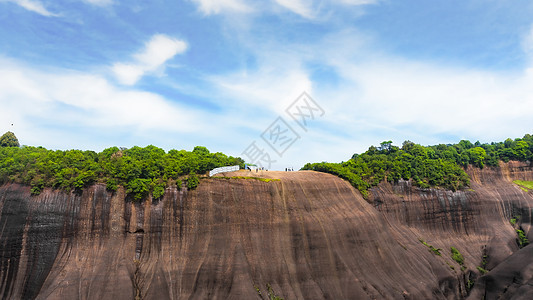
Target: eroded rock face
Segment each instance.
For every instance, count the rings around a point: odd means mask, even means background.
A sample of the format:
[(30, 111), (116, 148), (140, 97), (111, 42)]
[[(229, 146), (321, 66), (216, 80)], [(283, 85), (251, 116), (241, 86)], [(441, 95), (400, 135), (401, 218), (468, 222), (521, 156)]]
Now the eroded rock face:
[[(523, 261), (520, 266), (506, 262), (518, 251), (516, 228), (522, 228), (528, 235), (530, 241), (533, 237), (531, 230), (531, 216), (533, 212), (533, 191), (524, 191), (511, 182), (515, 179), (533, 181), (533, 167), (525, 163), (511, 162), (506, 164), (501, 164), (500, 168), (469, 168), (467, 171), (472, 179), (471, 189), (454, 192), (445, 190), (413, 188), (409, 182), (404, 181), (394, 185), (384, 183), (372, 190), (372, 196), (369, 202), (380, 211), (391, 225), (405, 234), (414, 234), (437, 248), (442, 248), (443, 257), (435, 257), (439, 262), (454, 266), (458, 278), (459, 289), (455, 291), (457, 297), (465, 297), (469, 294), (472, 299), (507, 297), (516, 296), (513, 290), (508, 289), (509, 285), (502, 282), (497, 285), (492, 284), (504, 275), (490, 277), (494, 271), (477, 280), (482, 274), (477, 269), (478, 265), (490, 271), (504, 262), (510, 266), (504, 269), (517, 272), (529, 265), (533, 265), (533, 257), (528, 261)], [(465, 258), (465, 272), (458, 272), (461, 268), (451, 258), (450, 247), (456, 247)], [(533, 278), (531, 272), (521, 272), (525, 274), (521, 280), (522, 284), (512, 283), (520, 287)], [(514, 217), (519, 217), (518, 223), (513, 227), (509, 221)], [(470, 293), (468, 286), (478, 281)], [(493, 278), (487, 282), (486, 278)]]
[[(268, 285), (276, 295), (288, 299), (398, 299), (463, 298), (469, 295), (469, 286), (476, 280), (476, 284), (470, 295), (501, 295), (507, 285), (503, 279), (498, 287), (490, 282), (508, 275), (496, 275), (516, 267), (509, 259), (530, 247), (518, 251), (515, 231), (509, 222), (510, 218), (519, 214), (522, 228), (530, 234), (532, 195), (513, 185), (511, 179), (533, 180), (533, 170), (522, 164), (510, 163), (497, 170), (468, 170), (473, 179), (472, 190), (455, 192), (440, 190), (420, 190), (403, 181), (396, 185), (383, 184), (372, 190), (368, 202), (346, 182), (332, 175), (309, 171), (255, 173), (251, 176), (278, 178), (282, 180), (267, 182), (251, 179), (205, 179), (194, 192), (168, 188), (162, 200), (137, 203), (126, 202), (124, 192), (108, 193), (102, 185), (93, 186), (79, 195), (47, 190), (33, 198), (28, 187), (12, 184), (0, 187), (0, 294), (5, 299), (145, 299), (211, 298), (268, 299)], [(523, 284), (515, 284), (505, 292), (520, 297), (531, 278), (531, 271), (521, 270)], [(450, 258), (450, 246), (456, 247), (465, 257), (465, 270)], [(481, 278), (476, 268), (481, 261), (487, 254), (489, 273)], [(441, 256), (436, 255), (418, 240), (441, 249)], [(533, 260), (526, 254), (520, 254), (516, 260)]]

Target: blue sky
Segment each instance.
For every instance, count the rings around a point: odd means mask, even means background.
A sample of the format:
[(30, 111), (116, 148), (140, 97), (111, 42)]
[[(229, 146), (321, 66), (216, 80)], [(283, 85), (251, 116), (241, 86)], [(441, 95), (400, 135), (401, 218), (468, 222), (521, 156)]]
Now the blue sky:
[[(405, 139), (424, 144), (450, 143), (465, 139), (489, 142), (522, 136), (533, 131), (533, 5), (530, 1), (441, 1), (429, 3), (425, 1), (335, 0), (326, 1), (278, 0), (188, 0), (184, 1), (98, 0), (0, 0), (0, 132), (14, 131), (23, 145), (41, 145), (53, 149), (90, 149), (98, 151), (111, 146), (155, 145), (167, 149), (191, 149), (197, 144), (238, 157), (253, 142), (276, 162), (270, 168), (300, 167), (306, 162), (347, 160), (353, 154), (390, 139), (399, 146)], [(301, 137), (280, 156), (260, 136), (279, 116)], [(316, 115), (302, 129), (285, 111), (305, 90), (325, 112), (322, 116)]]

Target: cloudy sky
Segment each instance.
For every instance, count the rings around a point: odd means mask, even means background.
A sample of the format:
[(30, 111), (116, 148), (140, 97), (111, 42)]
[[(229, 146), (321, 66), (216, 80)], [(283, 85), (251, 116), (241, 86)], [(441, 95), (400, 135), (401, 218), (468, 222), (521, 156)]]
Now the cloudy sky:
[[(461, 139), (488, 142), (520, 137), (533, 131), (533, 3), (528, 0), (500, 1), (489, 0), (447, 1), (325, 0), (166, 0), (0, 0), (0, 132), (14, 131), (22, 144), (57, 149), (89, 149), (98, 151), (111, 146), (155, 145), (165, 149), (190, 149), (198, 145), (250, 160), (254, 149), (276, 161), (271, 168), (300, 167), (306, 162), (341, 161), (385, 140), (391, 140), (399, 146), (406, 139), (425, 145), (456, 142)], [(306, 91), (322, 110), (311, 110), (304, 126), (300, 126), (286, 111)]]

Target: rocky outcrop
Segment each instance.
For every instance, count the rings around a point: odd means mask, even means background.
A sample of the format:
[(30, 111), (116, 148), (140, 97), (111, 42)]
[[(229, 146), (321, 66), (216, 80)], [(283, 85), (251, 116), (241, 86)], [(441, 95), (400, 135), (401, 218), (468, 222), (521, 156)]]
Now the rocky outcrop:
[[(346, 182), (332, 175), (309, 171), (248, 173), (241, 170), (239, 175), (281, 179), (268, 182), (252, 179), (234, 179), (214, 178), (204, 179), (196, 190), (188, 191), (169, 188), (161, 200), (148, 199), (141, 203), (128, 202), (122, 190), (109, 194), (103, 185), (96, 185), (78, 194), (47, 190), (38, 196), (31, 196), (29, 187), (11, 184), (0, 187), (0, 292), (3, 299), (174, 299), (182, 298), (267, 299), (270, 292), (286, 299), (401, 299), (460, 298), (484, 295), (523, 295), (531, 276), (529, 269), (517, 270), (514, 261), (533, 260), (527, 255), (529, 247), (518, 250), (515, 231), (509, 221), (512, 216), (522, 216), (518, 225), (530, 234), (532, 194), (513, 185), (511, 179), (533, 180), (531, 167), (510, 162), (499, 169), (467, 170), (473, 179), (470, 190), (454, 192), (434, 189), (423, 190), (413, 187), (407, 181), (392, 185), (384, 183), (372, 190), (368, 202)], [(464, 255), (464, 269), (449, 256), (452, 245)], [(522, 273), (520, 283), (502, 280), (510, 270)], [(490, 272), (482, 277), (476, 267), (481, 265), (484, 255)], [(441, 257), (428, 247), (440, 248)]]

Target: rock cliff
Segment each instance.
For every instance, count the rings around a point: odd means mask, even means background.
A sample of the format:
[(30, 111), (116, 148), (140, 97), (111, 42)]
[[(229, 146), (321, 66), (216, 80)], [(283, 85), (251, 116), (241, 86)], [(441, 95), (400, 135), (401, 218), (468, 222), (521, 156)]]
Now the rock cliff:
[[(519, 250), (515, 228), (521, 227), (532, 241), (531, 222), (533, 191), (524, 191), (511, 182), (515, 179), (533, 180), (533, 167), (520, 163), (512, 162), (495, 169), (467, 169), (472, 179), (471, 189), (457, 192), (435, 189), (420, 190), (403, 181), (394, 185), (383, 183), (371, 190), (370, 198), (366, 200), (348, 183), (332, 175), (310, 171), (292, 172), (243, 172), (224, 174), (281, 179), (268, 182), (250, 178), (244, 179), (211, 178), (203, 180), (196, 190), (169, 188), (162, 199), (133, 203), (128, 201), (120, 188), (116, 193), (108, 193), (103, 185), (95, 185), (78, 194), (47, 190), (38, 196), (30, 196), (30, 187), (13, 184), (0, 187), (0, 294), (3, 299), (203, 299), (268, 299), (269, 292), (286, 299), (439, 299), (527, 297), (533, 293), (533, 249), (531, 245)], [(464, 264), (460, 265), (450, 257), (450, 247), (455, 247), (464, 256)], [(478, 265), (490, 270), (485, 276), (478, 270)], [(520, 216), (514, 228), (509, 219)]]

